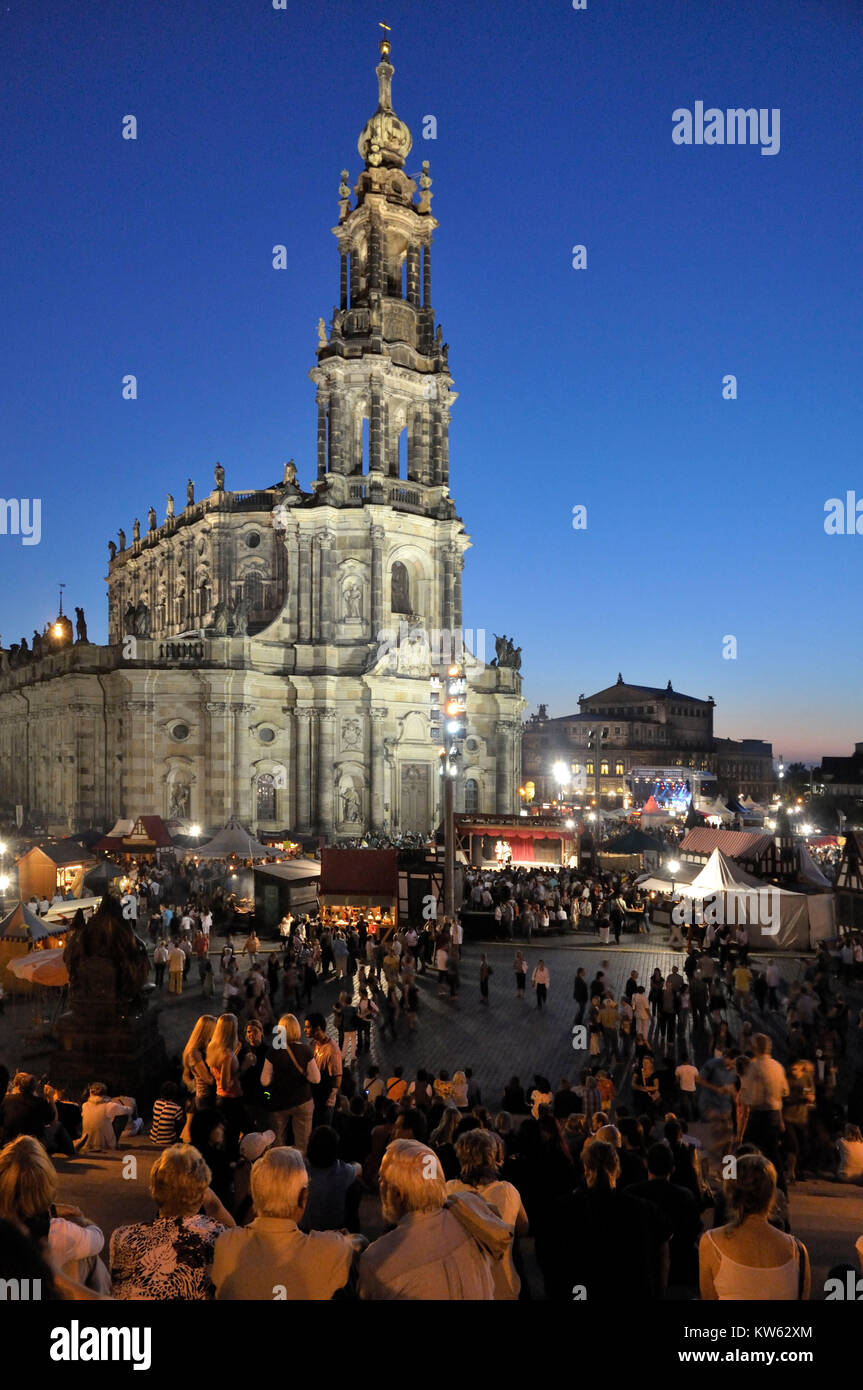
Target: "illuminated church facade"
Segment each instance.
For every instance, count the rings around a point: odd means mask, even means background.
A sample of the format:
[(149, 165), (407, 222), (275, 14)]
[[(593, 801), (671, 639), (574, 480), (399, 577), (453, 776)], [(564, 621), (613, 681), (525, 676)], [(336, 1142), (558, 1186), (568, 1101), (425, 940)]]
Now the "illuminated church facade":
[(384, 41), (377, 73), (380, 102), (358, 139), (363, 166), (353, 190), (342, 176), (337, 227), (339, 298), (328, 326), (320, 320), (315, 367), (318, 455), (306, 488), (291, 460), (279, 481), (255, 491), (229, 491), (219, 464), (211, 493), (197, 500), (190, 480), (182, 510), (170, 499), (161, 524), (154, 511), (110, 546), (108, 645), (72, 640), (71, 626), (37, 652), (0, 648), (0, 810), (59, 833), (109, 826), (119, 818), (155, 813), (179, 828), (213, 830), (234, 814), (257, 832), (290, 829), (335, 840), (368, 831), (428, 833), (440, 820), (440, 714), (435, 675), (453, 656), (467, 668), (467, 716), (456, 807), (495, 813), (517, 812), (523, 706), (518, 652), (504, 643), (492, 665), (462, 627), (462, 571), (469, 538), (449, 492), (449, 424), (456, 393), (432, 303), (432, 195), (427, 162), (416, 181), (404, 171), (412, 135), (392, 109), (389, 44)]

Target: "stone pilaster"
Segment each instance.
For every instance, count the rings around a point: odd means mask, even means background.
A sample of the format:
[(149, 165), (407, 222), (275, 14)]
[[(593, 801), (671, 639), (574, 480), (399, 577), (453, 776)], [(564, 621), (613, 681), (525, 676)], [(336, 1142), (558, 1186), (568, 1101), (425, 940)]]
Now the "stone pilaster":
[(327, 468), (327, 431), (328, 393), (320, 389), (317, 393), (317, 473), (318, 479), (322, 479), (326, 476)]
[(310, 638), (313, 643), (320, 642), (320, 604), (321, 582), (320, 545), (319, 536), (315, 535), (312, 539), (310, 554), (311, 570), (311, 589), (310, 602), (311, 606), (310, 629)]
[(319, 560), (319, 577), (318, 581), (319, 599), (318, 641), (329, 644), (334, 638), (336, 616), (335, 603), (335, 586), (333, 557), (334, 531), (324, 530), (318, 534)]
[(383, 262), (382, 229), (378, 220), (372, 216), (369, 229), (369, 241), (368, 280), (369, 290), (373, 292), (385, 293), (385, 286), (383, 282)]
[(453, 585), (452, 618), (454, 628), (461, 630), (463, 623), (462, 582), (464, 563), (464, 557), (458, 547), (454, 547), (456, 553), (453, 563)]
[(287, 826), (291, 829), (296, 829), (298, 824), (297, 794), (297, 722), (295, 718), (289, 717), (286, 722), (285, 734), (287, 745), (285, 756), (285, 760), (287, 771), (287, 784), (285, 792), (285, 818)]
[(344, 461), (344, 436), (343, 403), (342, 398), (338, 393), (329, 395), (329, 471), (335, 473), (341, 473), (345, 472)]
[(382, 473), (384, 468), (383, 406), (380, 380), (376, 378), (372, 378), (370, 385), (369, 440), (369, 472)]
[(286, 529), (284, 539), (286, 555), (287, 581), (287, 600), (285, 612), (288, 622), (286, 637), (291, 642), (296, 642), (299, 626), (299, 574), (300, 570), (299, 559), (299, 536), (298, 529), (295, 524), (292, 529)]
[(442, 480), (442, 463), (443, 451), (441, 409), (437, 406), (433, 406), (431, 410), (431, 483), (438, 486)]
[(311, 537), (306, 533), (300, 532), (298, 536), (299, 600), (298, 631), (298, 643), (308, 643), (311, 637)]
[(385, 540), (385, 531), (382, 526), (374, 525), (369, 529), (372, 548), (371, 585), (371, 632), (372, 640), (377, 640), (377, 634), (382, 630), (384, 623), (383, 557), (383, 548)]
[(412, 246), (408, 248), (406, 264), (406, 294), (407, 302), (416, 308), (420, 308), (420, 251), (418, 246)]
[(372, 707), (370, 711), (369, 724), (369, 738), (370, 752), (368, 763), (370, 777), (369, 796), (369, 819), (371, 828), (378, 831), (382, 829), (385, 817), (384, 804), (386, 800), (385, 785), (384, 744), (383, 740), (387, 711), (385, 707)]
[(514, 793), (519, 770), (515, 762), (515, 755), (517, 721), (504, 719), (495, 721), (496, 745), (496, 810), (502, 813), (514, 813)]
[(429, 242), (424, 246), (423, 269), (423, 307), (427, 309), (431, 308), (431, 246)]
[(312, 777), (311, 754), (311, 734), (315, 711), (307, 706), (296, 709), (296, 829), (307, 834), (311, 831)]
[(318, 811), (317, 820), (320, 833), (328, 839), (332, 838), (334, 827), (334, 743), (336, 715), (334, 709), (318, 709), (318, 746)]

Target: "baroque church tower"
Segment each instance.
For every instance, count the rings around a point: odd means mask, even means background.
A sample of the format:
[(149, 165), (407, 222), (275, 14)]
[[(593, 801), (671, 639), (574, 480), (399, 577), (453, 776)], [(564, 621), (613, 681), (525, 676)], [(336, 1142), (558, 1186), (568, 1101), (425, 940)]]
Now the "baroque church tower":
[[(190, 478), (185, 509), (175, 514), (173, 497), (161, 526), (151, 506), (148, 529), (109, 547), (109, 646), (96, 648), (85, 639), (38, 660), (0, 655), (0, 797), (64, 832), (154, 813), (181, 830), (195, 822), (213, 831), (235, 814), (254, 831), (292, 829), (335, 841), (371, 831), (429, 833), (442, 818), (438, 749), (442, 733), (435, 678), (453, 659), (464, 665), (467, 677), (466, 727), (456, 809), (508, 814), (517, 810), (523, 706), (518, 652), (502, 641), (492, 666), (484, 661), (484, 633), (462, 633), (462, 570), (470, 542), (449, 492), (449, 423), (456, 395), (432, 301), (431, 248), (435, 228), (428, 162), (417, 180), (404, 171), (413, 139), (392, 107), (390, 45), (382, 41), (377, 106), (358, 139), (363, 166), (352, 190), (342, 172), (338, 219), (339, 293), (329, 323), (319, 320), (316, 362), (317, 450), (304, 488), (292, 460), (279, 483), (231, 492), (217, 464), (214, 491), (197, 501)], [(54, 752), (65, 731), (75, 752), (64, 763)]]

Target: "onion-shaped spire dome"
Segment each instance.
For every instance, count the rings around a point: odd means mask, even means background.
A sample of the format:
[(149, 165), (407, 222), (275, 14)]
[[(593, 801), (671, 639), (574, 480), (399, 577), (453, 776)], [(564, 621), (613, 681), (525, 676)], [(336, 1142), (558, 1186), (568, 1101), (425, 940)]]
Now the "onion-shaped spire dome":
[(376, 68), (379, 92), (378, 109), (366, 124), (358, 141), (358, 148), (367, 168), (402, 168), (412, 145), (412, 137), (407, 125), (398, 118), (392, 107), (391, 84), (394, 69), (388, 60), (390, 51), (390, 41), (386, 37), (380, 42), (381, 61)]

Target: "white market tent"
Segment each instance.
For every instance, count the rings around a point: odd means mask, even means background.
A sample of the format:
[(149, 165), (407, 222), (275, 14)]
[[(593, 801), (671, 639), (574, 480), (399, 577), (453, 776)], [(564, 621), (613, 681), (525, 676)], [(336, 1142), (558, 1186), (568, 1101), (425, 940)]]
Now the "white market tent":
[(734, 813), (727, 808), (718, 798), (710, 806), (698, 808), (700, 814), (707, 819), (715, 819), (724, 822), (732, 821), (736, 818)]
[(823, 873), (821, 869), (810, 853), (805, 843), (800, 843), (799, 851), (800, 876), (804, 882), (825, 888), (833, 888), (831, 882)]
[(696, 898), (703, 898), (712, 893), (728, 891), (744, 888), (762, 888), (766, 886), (763, 881), (748, 873), (716, 847), (711, 854), (706, 864), (702, 866), (688, 887), (681, 889), (683, 893)]
[[(748, 927), (750, 948), (754, 950), (781, 951), (808, 950), (818, 942), (837, 935), (835, 897), (832, 893), (803, 893), (769, 884), (752, 876), (717, 848), (689, 883), (675, 875), (674, 888), (677, 895), (697, 901), (715, 900), (706, 910), (707, 919), (714, 914), (718, 923), (744, 924)], [(661, 891), (671, 892), (671, 878), (660, 880), (654, 877), (641, 885)], [(683, 863), (680, 871), (694, 866)]]
[(201, 859), (227, 859), (233, 856), (244, 859), (279, 858), (283, 852), (279, 849), (264, 845), (251, 835), (236, 817), (231, 817), (225, 826), (207, 843), (186, 853)]
[(672, 889), (675, 895), (684, 893), (692, 882), (701, 866), (687, 861), (682, 861), (673, 879), (664, 868), (648, 873), (637, 878), (638, 885), (645, 890), (661, 893), (671, 897)]

